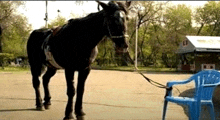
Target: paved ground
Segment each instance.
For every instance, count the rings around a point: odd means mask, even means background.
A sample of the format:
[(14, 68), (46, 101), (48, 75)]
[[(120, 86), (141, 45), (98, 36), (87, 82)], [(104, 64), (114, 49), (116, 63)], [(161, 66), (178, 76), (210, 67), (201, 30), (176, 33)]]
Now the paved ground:
[[(163, 100), (165, 92), (163, 89), (159, 89), (151, 85), (143, 79), (140, 75), (135, 72), (104, 71), (96, 70), (92, 70), (91, 74), (87, 80), (83, 106), (86, 113), (85, 120), (108, 119), (108, 120), (123, 119), (133, 119), (156, 120), (161, 120), (161, 117), (163, 105)], [(62, 120), (63, 117), (67, 99), (66, 92), (66, 85), (64, 77), (63, 71), (59, 71), (51, 80), (50, 87), (52, 98), (52, 105), (50, 110), (42, 111), (35, 111), (35, 93), (32, 87), (31, 75), (30, 72), (12, 73), (0, 73), (0, 120)], [(187, 120), (188, 118), (186, 114), (187, 111), (184, 107), (170, 103), (168, 109), (167, 116), (167, 120)], [(164, 84), (170, 80), (179, 80), (187, 78), (192, 75), (190, 74), (148, 73), (147, 76), (151, 78)], [(190, 84), (184, 87), (178, 87), (182, 94), (187, 94), (187, 90), (190, 91), (193, 85)], [(174, 94), (179, 95), (178, 91), (174, 89)], [(43, 97), (43, 89), (41, 84), (41, 92)], [(203, 116), (207, 116), (208, 114), (204, 112)], [(77, 72), (75, 78), (77, 78)]]

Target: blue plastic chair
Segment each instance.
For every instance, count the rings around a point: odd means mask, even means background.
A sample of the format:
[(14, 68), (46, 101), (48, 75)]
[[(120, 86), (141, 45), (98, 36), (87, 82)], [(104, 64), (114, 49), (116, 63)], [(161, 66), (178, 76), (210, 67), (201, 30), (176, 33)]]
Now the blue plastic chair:
[(195, 83), (195, 93), (193, 98), (183, 97), (176, 97), (172, 96), (172, 90), (168, 91), (167, 91), (164, 102), (163, 114), (162, 119), (165, 120), (166, 113), (168, 102), (171, 102), (183, 105), (187, 105), (189, 108), (189, 120), (199, 120), (201, 109), (201, 105), (205, 105), (209, 106), (210, 109), (209, 112), (212, 120), (215, 120), (215, 115), (214, 108), (212, 100), (213, 93), (215, 89), (215, 87), (219, 85), (220, 83), (220, 74), (218, 71), (214, 70), (204, 70), (206, 71), (202, 71), (194, 75), (188, 79), (183, 81), (172, 81), (167, 83), (167, 84), (168, 87), (172, 87), (173, 85), (184, 84), (194, 81)]

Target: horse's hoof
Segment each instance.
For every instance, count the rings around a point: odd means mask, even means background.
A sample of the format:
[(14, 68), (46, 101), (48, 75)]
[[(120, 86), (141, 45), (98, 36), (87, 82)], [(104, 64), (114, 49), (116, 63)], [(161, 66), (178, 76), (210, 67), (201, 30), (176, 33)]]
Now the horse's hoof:
[(77, 120), (84, 120), (84, 117), (82, 116), (77, 116)]
[(52, 105), (46, 104), (45, 103), (44, 107), (46, 110), (50, 109), (50, 106)]
[(65, 118), (62, 120), (75, 120), (72, 118), (68, 119), (70, 118)]
[(36, 109), (38, 111), (44, 111), (44, 110), (43, 106), (37, 106)]
[(64, 117), (64, 119), (62, 120), (74, 120), (73, 116), (69, 116), (71, 117)]
[(74, 120), (74, 118), (65, 118), (62, 120)]
[(44, 105), (44, 107), (46, 110), (50, 109), (50, 105)]
[(80, 111), (76, 112), (78, 111), (75, 111), (75, 114), (77, 117), (86, 115), (81, 109)]

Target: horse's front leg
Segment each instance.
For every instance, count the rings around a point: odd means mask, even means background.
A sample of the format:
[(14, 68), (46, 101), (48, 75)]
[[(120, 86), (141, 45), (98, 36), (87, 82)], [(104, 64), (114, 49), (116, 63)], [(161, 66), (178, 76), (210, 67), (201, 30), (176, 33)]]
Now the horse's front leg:
[(90, 72), (91, 68), (89, 66), (87, 69), (79, 71), (78, 78), (77, 92), (77, 96), (75, 106), (75, 112), (76, 116), (81, 116), (85, 115), (85, 114), (82, 109), (82, 105), (84, 90), (85, 82)]
[(74, 73), (75, 71), (73, 70), (65, 69), (65, 73), (67, 86), (67, 92), (68, 100), (65, 112), (65, 115), (64, 120), (68, 120), (73, 119), (72, 110), (73, 112), (73, 98), (75, 94), (74, 81), (73, 82), (74, 78)]

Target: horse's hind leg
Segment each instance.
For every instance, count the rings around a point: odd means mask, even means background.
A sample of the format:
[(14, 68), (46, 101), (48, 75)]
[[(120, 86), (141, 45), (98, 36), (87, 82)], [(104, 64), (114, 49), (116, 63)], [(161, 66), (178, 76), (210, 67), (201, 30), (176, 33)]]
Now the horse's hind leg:
[(41, 69), (42, 66), (31, 66), (32, 79), (32, 83), (35, 90), (36, 98), (36, 106), (37, 110), (43, 110), (43, 106), (41, 97), (40, 92), (40, 83), (39, 76), (41, 75), (41, 71), (42, 67)]
[(43, 77), (43, 84), (45, 96), (44, 99), (44, 105), (45, 109), (49, 109), (49, 106), (51, 105), (50, 98), (51, 100), (51, 96), (49, 90), (49, 86), (48, 85), (51, 77), (55, 75), (56, 71), (56, 69), (53, 69), (48, 67), (47, 71), (46, 72)]

